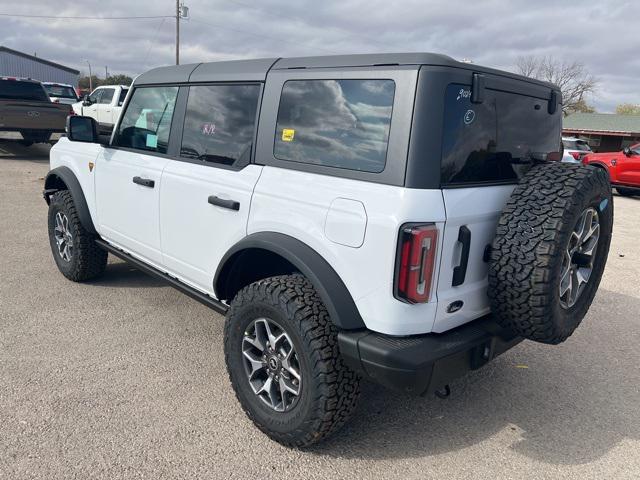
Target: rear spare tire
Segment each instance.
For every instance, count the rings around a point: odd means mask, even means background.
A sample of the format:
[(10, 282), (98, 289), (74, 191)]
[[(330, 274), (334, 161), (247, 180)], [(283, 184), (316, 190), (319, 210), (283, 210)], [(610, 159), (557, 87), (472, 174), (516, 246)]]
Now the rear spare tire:
[(544, 343), (557, 344), (569, 337), (581, 322), (591, 304), (603, 273), (609, 249), (613, 220), (612, 192), (606, 172), (595, 168), (563, 163), (543, 163), (535, 166), (524, 176), (512, 194), (500, 217), (489, 266), (489, 295), (493, 312), (498, 323), (523, 337)]

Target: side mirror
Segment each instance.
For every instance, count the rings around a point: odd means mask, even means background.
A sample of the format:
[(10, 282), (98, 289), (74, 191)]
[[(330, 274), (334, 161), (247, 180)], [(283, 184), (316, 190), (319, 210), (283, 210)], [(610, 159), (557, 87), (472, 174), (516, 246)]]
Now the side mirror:
[(83, 104), (83, 106), (90, 106), (92, 103), (90, 99), (89, 95), (85, 95), (82, 100)]
[(92, 117), (71, 115), (67, 117), (66, 130), (67, 138), (71, 141), (90, 143), (99, 143), (98, 128), (97, 122)]
[(623, 149), (623, 153), (627, 156), (631, 156), (632, 154), (630, 147), (626, 147)]

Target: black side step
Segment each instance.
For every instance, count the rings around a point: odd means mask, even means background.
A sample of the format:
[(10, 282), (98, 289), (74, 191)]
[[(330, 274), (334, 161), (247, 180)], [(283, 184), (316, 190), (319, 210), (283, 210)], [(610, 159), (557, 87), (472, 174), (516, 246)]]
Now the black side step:
[(229, 307), (225, 304), (187, 285), (165, 273), (158, 270), (148, 265), (125, 252), (113, 246), (101, 239), (95, 239), (96, 244), (105, 250), (120, 258), (133, 266), (137, 269), (166, 282), (173, 287), (192, 298), (209, 307), (215, 311), (224, 315), (227, 311)]

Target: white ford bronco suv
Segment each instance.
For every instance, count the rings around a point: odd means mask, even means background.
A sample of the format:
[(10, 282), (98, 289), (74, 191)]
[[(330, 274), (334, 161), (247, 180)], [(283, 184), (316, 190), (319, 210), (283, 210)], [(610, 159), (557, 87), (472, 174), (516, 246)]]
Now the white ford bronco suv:
[(67, 134), (51, 150), (51, 170), (45, 180), (50, 245), (59, 270), (71, 281), (87, 281), (103, 273), (110, 253), (161, 279), (226, 316), (224, 347), (229, 376), (240, 404), (259, 429), (285, 445), (304, 447), (324, 438), (344, 424), (356, 406), (361, 377), (413, 394), (440, 393), (451, 379), (478, 368), (524, 339), (554, 344), (564, 341), (584, 318), (597, 289), (607, 259), (613, 220), (611, 189), (604, 173), (590, 167), (561, 163), (561, 93), (554, 85), (432, 54), (410, 53), (251, 60), (174, 66), (154, 69), (137, 77), (128, 94), (120, 117), (110, 138), (99, 137), (95, 120), (77, 115), (67, 118)]

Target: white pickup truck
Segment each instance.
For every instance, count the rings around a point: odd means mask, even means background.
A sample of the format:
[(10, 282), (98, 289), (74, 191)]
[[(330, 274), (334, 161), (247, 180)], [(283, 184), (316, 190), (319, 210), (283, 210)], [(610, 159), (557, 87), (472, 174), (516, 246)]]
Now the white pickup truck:
[(110, 133), (118, 119), (125, 99), (130, 87), (124, 85), (107, 85), (98, 87), (89, 95), (84, 97), (82, 101), (73, 104), (73, 111), (78, 115), (91, 117), (96, 120), (101, 131)]

